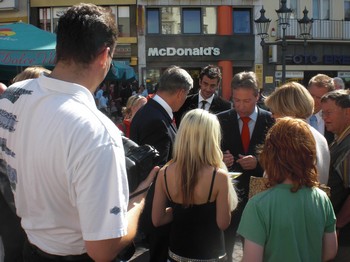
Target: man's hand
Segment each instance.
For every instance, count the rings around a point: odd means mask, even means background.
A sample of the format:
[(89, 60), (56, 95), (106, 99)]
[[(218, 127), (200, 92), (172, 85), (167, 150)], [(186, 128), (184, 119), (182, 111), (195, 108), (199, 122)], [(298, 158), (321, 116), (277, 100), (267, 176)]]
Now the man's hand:
[(223, 152), (223, 161), (228, 169), (230, 167), (234, 164), (234, 158), (232, 154), (231, 154), (229, 150), (225, 150), (227, 151)]
[(258, 162), (256, 157), (252, 155), (239, 155), (239, 159), (235, 161), (238, 163), (239, 163), (244, 170), (252, 170), (256, 168)]

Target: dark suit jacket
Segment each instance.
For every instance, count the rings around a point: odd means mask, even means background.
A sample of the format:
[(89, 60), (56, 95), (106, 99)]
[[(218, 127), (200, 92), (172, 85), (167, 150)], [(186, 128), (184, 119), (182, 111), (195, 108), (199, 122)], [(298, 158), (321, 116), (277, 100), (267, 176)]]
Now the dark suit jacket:
[(334, 140), (334, 134), (326, 129), (326, 126), (324, 132), (324, 136), (326, 139), (329, 146)]
[[(229, 150), (235, 159), (239, 159), (239, 154), (245, 155), (243, 148), (236, 111), (233, 109), (217, 114), (218, 118), (220, 122), (223, 136), (222, 143), (221, 147), (223, 151)], [(258, 107), (258, 114), (257, 118), (250, 142), (248, 152), (247, 154), (256, 156), (256, 146), (264, 143), (265, 138), (268, 130), (273, 124), (274, 120), (271, 115), (271, 113)], [(238, 181), (237, 188), (242, 191), (240, 195), (243, 199), (241, 200), (247, 199), (248, 194), (250, 177), (255, 176), (261, 177), (263, 174), (263, 170), (259, 164), (257, 166), (254, 170), (243, 170), (239, 164), (235, 163), (229, 170), (236, 171), (240, 171), (244, 173), (237, 179)]]
[(158, 150), (160, 154), (158, 165), (163, 165), (171, 159), (173, 145), (175, 138), (176, 132), (176, 128), (172, 124), (172, 120), (168, 114), (165, 110), (159, 103), (152, 99), (150, 99), (135, 115), (131, 123), (130, 132), (130, 139), (131, 139), (140, 145), (147, 144), (154, 146)]
[[(198, 108), (199, 95), (198, 93), (187, 97), (182, 107), (176, 112), (174, 114), (177, 126), (179, 126), (181, 119), (185, 114), (187, 112), (193, 109)], [(231, 103), (223, 99), (215, 94), (209, 109), (210, 114), (211, 113), (216, 114), (220, 112), (228, 110), (232, 108)]]

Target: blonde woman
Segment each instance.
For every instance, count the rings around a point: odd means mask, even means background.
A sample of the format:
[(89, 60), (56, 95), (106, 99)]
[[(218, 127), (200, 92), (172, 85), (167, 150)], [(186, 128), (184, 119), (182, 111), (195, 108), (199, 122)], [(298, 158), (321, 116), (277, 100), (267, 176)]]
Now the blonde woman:
[[(237, 196), (227, 172), (225, 165), (222, 160), (223, 156), (220, 146), (221, 136), (220, 125), (216, 116), (202, 109), (195, 109), (190, 111), (184, 116), (177, 134), (174, 146), (173, 157), (160, 171), (156, 182), (155, 195), (153, 200), (152, 221), (155, 227), (171, 223), (168, 257), (168, 261), (189, 261), (193, 259), (212, 259), (209, 261), (221, 261), (226, 257), (223, 231), (229, 226), (231, 219), (231, 213), (237, 205)], [(170, 201), (170, 206), (166, 205)]]
[(17, 75), (16, 75), (12, 81), (13, 83), (28, 79), (32, 79), (37, 78), (43, 73), (47, 73), (48, 75), (52, 71), (41, 66), (30, 66), (32, 67), (28, 67), (21, 72)]
[(118, 128), (123, 132), (126, 137), (130, 137), (130, 127), (132, 119), (136, 113), (141, 107), (147, 103), (147, 99), (143, 96), (139, 95), (134, 95), (130, 97), (129, 98), (125, 108), (123, 108), (123, 116), (124, 116), (123, 120), (119, 125), (118, 123)]
[[(306, 119), (311, 116), (314, 106), (314, 100), (306, 88), (297, 82), (289, 82), (276, 89), (271, 95), (266, 98), (265, 104), (270, 110), (275, 119), (286, 116), (302, 119), (306, 122)], [(324, 136), (321, 134), (314, 128), (309, 125), (311, 131), (316, 142), (317, 164), (319, 182), (322, 184), (327, 184), (329, 175), (330, 155), (327, 142)]]

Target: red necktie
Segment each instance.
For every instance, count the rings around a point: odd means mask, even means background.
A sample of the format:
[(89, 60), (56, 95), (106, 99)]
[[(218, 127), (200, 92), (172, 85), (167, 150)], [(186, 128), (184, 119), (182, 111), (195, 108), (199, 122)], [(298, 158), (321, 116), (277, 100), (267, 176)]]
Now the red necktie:
[(175, 118), (173, 116), (172, 123), (172, 124), (175, 128), (176, 130), (177, 127)]
[(250, 133), (248, 124), (250, 120), (250, 117), (241, 117), (241, 119), (243, 123), (241, 134), (242, 146), (243, 144), (244, 153), (247, 153), (248, 151), (250, 140)]

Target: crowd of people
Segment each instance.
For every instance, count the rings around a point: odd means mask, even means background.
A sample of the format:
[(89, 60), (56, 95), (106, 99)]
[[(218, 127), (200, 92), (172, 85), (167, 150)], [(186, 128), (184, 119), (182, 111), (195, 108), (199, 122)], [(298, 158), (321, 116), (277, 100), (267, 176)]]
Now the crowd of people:
[[(39, 262), (44, 261), (115, 261), (138, 234), (142, 234), (149, 249), (149, 262), (182, 261), (232, 261), (233, 248), (237, 238), (243, 238), (243, 262), (270, 261), (350, 261), (350, 93), (339, 80), (322, 74), (313, 76), (306, 87), (296, 82), (285, 83), (264, 99), (264, 107), (257, 105), (262, 101), (255, 72), (238, 72), (231, 80), (232, 101), (227, 101), (218, 95), (221, 79), (220, 67), (213, 65), (204, 66), (199, 76), (199, 92), (190, 95), (194, 83), (189, 73), (181, 67), (171, 65), (162, 73), (155, 94), (149, 94), (142, 84), (138, 94), (126, 86), (122, 90), (123, 96), (118, 100), (111, 99), (108, 90), (113, 90), (113, 85), (108, 87), (103, 81), (109, 69), (117, 38), (117, 27), (111, 13), (93, 4), (78, 4), (69, 8), (60, 16), (57, 31), (56, 64), (52, 71), (33, 67), (15, 78), (11, 86), (0, 85), (0, 140), (1, 144), (0, 165), (0, 235), (4, 243), (5, 261)], [(157, 165), (133, 192), (129, 192), (122, 135), (126, 136), (140, 145), (149, 144), (159, 152)], [(249, 198), (251, 177), (264, 177), (266, 181), (264, 191)], [(318, 187), (323, 184), (329, 186), (330, 196)], [(241, 174), (233, 180), (229, 175), (233, 172)]]

